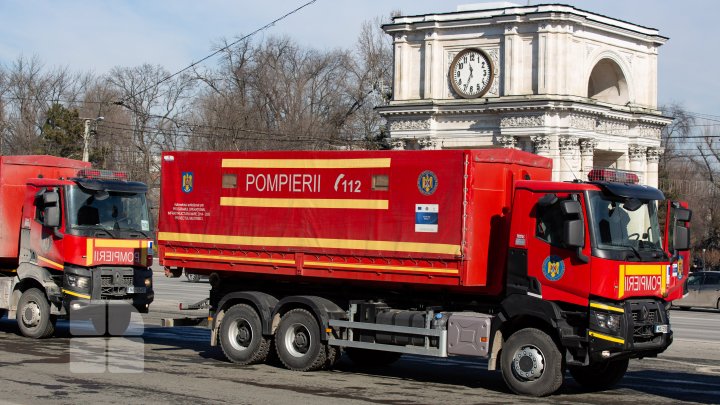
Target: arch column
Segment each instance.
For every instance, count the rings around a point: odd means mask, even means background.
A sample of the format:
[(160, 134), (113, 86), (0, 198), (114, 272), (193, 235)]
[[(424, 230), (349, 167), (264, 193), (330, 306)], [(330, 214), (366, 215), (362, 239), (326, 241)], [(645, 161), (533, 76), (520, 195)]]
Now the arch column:
[(646, 160), (647, 160), (646, 178), (646, 184), (653, 187), (658, 187), (659, 179), (659, 158), (664, 152), (664, 148), (648, 148)]
[(595, 139), (586, 138), (584, 139), (580, 139), (579, 144), (580, 153), (581, 159), (581, 169), (583, 180), (587, 180), (587, 176), (594, 166), (594, 150), (598, 143)]
[(646, 154), (648, 148), (640, 145), (629, 145), (628, 151), (629, 163), (629, 170), (637, 174), (640, 178), (640, 184), (646, 184)]
[(572, 181), (576, 179), (579, 179), (582, 174), (580, 172), (581, 167), (579, 143), (579, 139), (575, 137), (566, 136), (562, 136), (559, 138), (560, 162), (560, 172), (559, 181)]

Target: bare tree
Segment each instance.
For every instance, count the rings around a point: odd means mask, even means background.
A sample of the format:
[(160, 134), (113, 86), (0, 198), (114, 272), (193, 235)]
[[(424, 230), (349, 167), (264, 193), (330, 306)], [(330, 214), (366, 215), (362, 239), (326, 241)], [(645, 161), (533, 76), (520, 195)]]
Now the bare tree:
[(184, 117), (188, 115), (189, 102), (194, 82), (188, 75), (181, 75), (166, 79), (170, 74), (163, 67), (147, 65), (131, 68), (114, 68), (105, 79), (111, 90), (121, 98), (115, 104), (124, 107), (130, 115), (130, 123), (106, 121), (106, 124), (131, 131), (131, 143), (125, 147), (117, 146), (127, 153), (125, 162), (133, 178), (143, 181), (151, 185), (159, 182), (159, 155), (162, 150), (182, 147), (181, 133), (179, 129), (184, 121)]

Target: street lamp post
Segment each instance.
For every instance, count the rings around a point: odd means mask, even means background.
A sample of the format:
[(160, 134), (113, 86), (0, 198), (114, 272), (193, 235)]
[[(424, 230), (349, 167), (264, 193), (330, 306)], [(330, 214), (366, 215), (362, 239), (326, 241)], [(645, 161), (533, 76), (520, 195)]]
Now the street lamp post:
[(91, 123), (96, 123), (105, 119), (101, 116), (93, 119), (87, 118), (83, 118), (85, 127), (84, 126), (83, 145), (83, 155), (82, 159), (85, 163), (89, 161), (89, 145), (90, 129)]

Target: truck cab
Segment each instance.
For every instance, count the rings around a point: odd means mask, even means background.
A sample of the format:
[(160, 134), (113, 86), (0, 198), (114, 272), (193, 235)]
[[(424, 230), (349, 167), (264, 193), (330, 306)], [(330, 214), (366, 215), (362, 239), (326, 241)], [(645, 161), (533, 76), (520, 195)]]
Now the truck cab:
[(16, 268), (3, 269), (4, 277), (0, 277), (0, 308), (8, 309), (8, 317), (16, 318), (21, 334), (35, 338), (49, 337), (54, 331), (54, 324), (58, 317), (68, 317), (73, 310), (81, 313), (97, 304), (104, 305), (109, 302), (125, 302), (144, 314), (153, 300), (152, 271), (153, 233), (146, 200), (147, 185), (141, 183), (128, 181), (125, 173), (83, 168), (70, 177), (49, 178), (44, 176), (25, 180), (19, 225), (19, 244)]
[[(540, 298), (534, 302), (555, 314), (550, 321), (556, 324), (566, 363), (576, 380), (584, 385), (609, 386), (624, 374), (629, 358), (653, 357), (665, 350), (673, 340), (667, 311), (672, 300), (682, 297), (684, 264), (680, 252), (688, 250), (690, 210), (671, 203), (667, 229), (662, 232), (658, 220), (658, 205), (665, 204), (662, 192), (654, 188), (637, 184), (638, 180), (635, 174), (604, 169), (591, 171), (589, 181), (565, 183), (523, 181), (517, 182), (515, 204), (511, 229), (510, 256), (517, 258), (509, 269), (508, 302), (520, 295)], [(671, 251), (666, 250), (665, 236), (673, 238)], [(524, 370), (532, 374), (542, 370)]]

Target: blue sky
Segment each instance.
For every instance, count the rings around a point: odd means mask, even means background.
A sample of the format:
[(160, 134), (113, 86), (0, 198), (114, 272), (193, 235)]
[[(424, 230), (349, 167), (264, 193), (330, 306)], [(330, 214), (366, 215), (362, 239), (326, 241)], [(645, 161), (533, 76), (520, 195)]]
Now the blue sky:
[[(21, 55), (38, 57), (48, 68), (66, 66), (73, 70), (101, 74), (116, 66), (134, 66), (144, 63), (158, 64), (173, 72), (207, 55), (222, 38), (232, 40), (256, 29), (306, 2), (306, 0), (268, 0), (262, 1), (200, 0), (0, 0), (0, 63), (7, 65)], [(548, 1), (542, 3), (564, 3), (583, 9), (638, 24), (659, 29), (661, 35), (671, 39), (659, 49), (659, 103), (679, 102), (692, 112), (720, 115), (720, 79), (717, 73), (720, 56), (718, 41), (720, 37), (720, 0), (576, 0)], [(302, 44), (323, 49), (353, 47), (362, 23), (373, 18), (387, 16), (395, 9), (406, 15), (456, 11), (457, 5), (479, 2), (479, 0), (316, 0), (318, 1), (259, 35), (288, 35)], [(528, 5), (528, 0), (514, 0), (517, 4)], [(212, 59), (205, 63), (215, 64)]]

